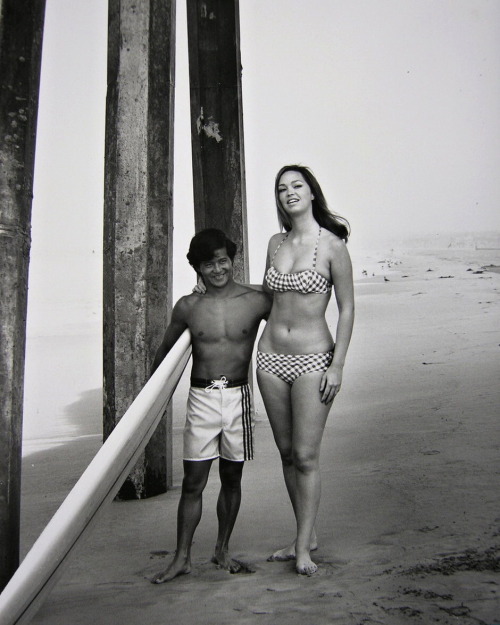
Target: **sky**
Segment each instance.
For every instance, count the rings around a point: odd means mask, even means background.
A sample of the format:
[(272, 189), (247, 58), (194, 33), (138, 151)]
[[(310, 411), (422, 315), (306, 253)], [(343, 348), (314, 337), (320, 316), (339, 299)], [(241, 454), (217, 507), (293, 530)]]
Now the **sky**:
[[(261, 282), (268, 238), (278, 230), (273, 194), (274, 176), (282, 164), (299, 163), (312, 167), (332, 208), (351, 222), (353, 249), (376, 248), (388, 237), (405, 238), (413, 235), (500, 230), (500, 3), (496, 0), (319, 0), (240, 0), (243, 106), (248, 228), (251, 281)], [(33, 205), (29, 328), (40, 328), (57, 302), (74, 302), (74, 323), (95, 321), (101, 294), (105, 99), (106, 95), (107, 7), (106, 0), (47, 0), (43, 51)], [(194, 277), (184, 258), (194, 229), (190, 144), (189, 93), (185, 1), (180, 0), (177, 4), (177, 39), (174, 200), (174, 300), (184, 293), (186, 280)]]

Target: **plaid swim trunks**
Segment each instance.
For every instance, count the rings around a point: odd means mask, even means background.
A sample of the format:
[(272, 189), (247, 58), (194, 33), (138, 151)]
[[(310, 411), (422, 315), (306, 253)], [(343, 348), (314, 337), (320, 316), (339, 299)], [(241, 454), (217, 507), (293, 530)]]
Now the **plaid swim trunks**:
[(301, 354), (284, 354), (266, 353), (258, 351), (256, 363), (257, 369), (271, 373), (291, 385), (299, 377), (308, 373), (327, 370), (331, 363), (333, 358), (333, 350), (323, 353)]

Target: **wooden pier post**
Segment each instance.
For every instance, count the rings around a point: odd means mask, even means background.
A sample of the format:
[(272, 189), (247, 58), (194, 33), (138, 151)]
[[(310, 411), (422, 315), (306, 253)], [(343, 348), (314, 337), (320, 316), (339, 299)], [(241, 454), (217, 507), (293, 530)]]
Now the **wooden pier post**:
[[(109, 0), (108, 85), (106, 120), (104, 254), (104, 434), (106, 439), (149, 377), (151, 363), (162, 336), (172, 304), (172, 256), (173, 134), (175, 59), (175, 0)], [(142, 498), (164, 492), (171, 483), (171, 448), (167, 450), (167, 438), (171, 446), (171, 418), (168, 414), (162, 421), (142, 457), (120, 491), (120, 498)]]
[(208, 227), (216, 227), (224, 230), (238, 246), (239, 253), (235, 263), (235, 279), (245, 282), (249, 281), (243, 127), (239, 14), (239, 0), (187, 0), (191, 114), (192, 157), (196, 231)]
[(28, 274), (31, 239), (31, 217), (36, 136), (45, 0), (2, 0), (0, 11), (0, 279), (0, 549), (0, 591), (5, 586), (19, 564), (21, 455)]

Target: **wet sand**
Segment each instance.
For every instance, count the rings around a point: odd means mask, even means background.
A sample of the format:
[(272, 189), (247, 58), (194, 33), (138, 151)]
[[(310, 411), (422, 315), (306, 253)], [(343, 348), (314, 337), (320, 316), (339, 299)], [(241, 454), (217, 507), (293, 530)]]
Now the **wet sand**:
[[(229, 625), (235, 623), (286, 625), (431, 623), (471, 625), (500, 623), (500, 585), (499, 435), (500, 275), (483, 267), (500, 264), (500, 251), (430, 250), (423, 252), (387, 252), (355, 260), (357, 319), (342, 390), (331, 412), (322, 447), (322, 499), (317, 526), (320, 546), (314, 557), (320, 572), (309, 578), (296, 575), (292, 562), (266, 562), (266, 557), (293, 537), (293, 522), (269, 425), (258, 394), (257, 457), (245, 467), (242, 505), (231, 543), (233, 556), (251, 564), (256, 573), (232, 575), (215, 567), (210, 561), (216, 535), (215, 501), (219, 490), (215, 465), (204, 496), (204, 513), (193, 543), (193, 573), (156, 587), (147, 579), (166, 566), (175, 548), (176, 514), (181, 476), (180, 446), (186, 379), (179, 385), (174, 404), (174, 490), (146, 501), (113, 502), (32, 622), (40, 625), (121, 624)], [(27, 414), (27, 437), (24, 456), (22, 545), (25, 552), (99, 447), (99, 390), (90, 382), (87, 391), (70, 403), (60, 424), (47, 415)]]

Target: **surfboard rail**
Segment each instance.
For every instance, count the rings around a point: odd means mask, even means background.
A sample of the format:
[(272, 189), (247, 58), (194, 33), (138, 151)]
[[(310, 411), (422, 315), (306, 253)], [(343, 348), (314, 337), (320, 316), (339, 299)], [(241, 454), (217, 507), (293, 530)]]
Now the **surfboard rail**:
[(0, 624), (5, 625), (19, 625), (29, 622), (57, 581), (73, 551), (89, 531), (106, 505), (112, 501), (154, 432), (172, 396), (191, 354), (191, 335), (186, 329), (172, 349), (142, 389), (40, 535), (3, 591), (0, 595)]

